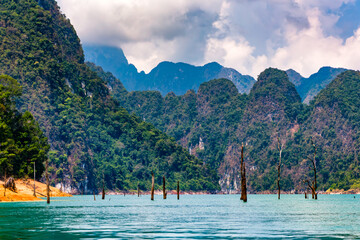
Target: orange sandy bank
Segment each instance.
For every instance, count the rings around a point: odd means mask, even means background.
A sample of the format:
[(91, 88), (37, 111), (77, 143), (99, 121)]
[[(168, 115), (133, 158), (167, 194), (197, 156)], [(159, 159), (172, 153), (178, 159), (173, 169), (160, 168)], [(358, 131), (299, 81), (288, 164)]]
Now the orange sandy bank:
[[(6, 189), (6, 193), (4, 197), (4, 190), (5, 190), (3, 186), (4, 182), (0, 180), (0, 202), (26, 201), (43, 201), (43, 199), (38, 198), (41, 197), (46, 197), (46, 184), (36, 181), (35, 183), (36, 197), (33, 196), (34, 184), (33, 180), (28, 179), (26, 180), (19, 179), (15, 181), (16, 183), (16, 192), (14, 192), (8, 189)], [(58, 189), (54, 187), (50, 187), (50, 196), (53, 197), (71, 197), (72, 195), (62, 192)]]

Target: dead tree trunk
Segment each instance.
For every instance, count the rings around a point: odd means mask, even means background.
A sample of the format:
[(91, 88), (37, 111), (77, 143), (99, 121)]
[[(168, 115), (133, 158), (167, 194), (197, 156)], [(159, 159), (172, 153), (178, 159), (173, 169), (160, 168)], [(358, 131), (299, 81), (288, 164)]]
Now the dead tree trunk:
[(94, 201), (96, 201), (95, 192), (94, 188), (93, 190), (93, 193)]
[(177, 181), (177, 200), (179, 200), (180, 194), (179, 181)]
[(240, 165), (241, 171), (241, 196), (240, 200), (243, 200), (243, 202), (247, 202), (247, 197), (246, 180), (246, 175), (245, 164), (243, 156), (243, 151), (244, 147), (242, 143), (241, 150), (241, 167)]
[(6, 196), (6, 180), (7, 182), (6, 173), (6, 168), (5, 171), (4, 186), (3, 184), (4, 188), (4, 196)]
[(163, 199), (166, 199), (167, 198), (166, 187), (166, 183), (165, 176), (163, 176)]
[(36, 175), (35, 168), (35, 160), (34, 162), (34, 189), (33, 196), (36, 197), (36, 193), (35, 190), (36, 192), (35, 187), (35, 175), (36, 177), (35, 173)]
[(102, 200), (106, 199), (105, 198), (105, 191), (104, 186), (103, 184), (102, 193)]
[(278, 192), (278, 199), (280, 199), (280, 175), (281, 171), (282, 157), (282, 153), (283, 147), (284, 145), (280, 142), (280, 138), (278, 138), (278, 143), (279, 157), (278, 168), (277, 166), (278, 170), (278, 176), (277, 180)]
[(314, 183), (313, 181), (312, 186), (308, 180), (306, 181), (308, 185), (311, 190), (312, 195), (312, 199), (317, 199), (316, 194), (316, 192), (314, 191), (316, 191), (314, 187)]
[(49, 160), (47, 158), (46, 163), (46, 173), (45, 171), (46, 176), (46, 180), (47, 188), (46, 187), (47, 193), (47, 204), (50, 204), (50, 188), (49, 183), (50, 185), (49, 181), (49, 177), (48, 170), (49, 161), (48, 163)]
[(154, 174), (155, 173), (151, 172), (152, 176), (152, 180), (151, 195), (151, 200), (154, 200)]
[(138, 197), (140, 197), (140, 193), (139, 184), (137, 187), (137, 193)]
[(313, 156), (312, 158), (308, 157), (312, 164), (312, 168), (314, 173), (314, 179), (312, 183), (312, 187), (309, 182), (308, 180), (308, 184), (312, 191), (312, 198), (316, 200), (317, 200), (317, 192), (316, 194), (317, 186), (317, 176), (316, 159), (317, 149), (315, 144), (312, 139), (311, 142), (311, 143), (313, 147), (314, 151)]

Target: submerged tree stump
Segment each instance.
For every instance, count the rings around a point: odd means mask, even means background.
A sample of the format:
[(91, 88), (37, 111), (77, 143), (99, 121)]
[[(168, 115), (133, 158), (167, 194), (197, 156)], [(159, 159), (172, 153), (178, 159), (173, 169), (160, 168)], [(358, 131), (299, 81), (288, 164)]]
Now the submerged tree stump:
[(46, 185), (47, 197), (47, 204), (50, 204), (50, 184), (48, 170), (48, 158), (46, 161), (46, 173), (45, 171), (46, 177), (46, 184), (47, 186)]
[(279, 157), (278, 168), (277, 166), (278, 172), (277, 184), (278, 190), (278, 199), (280, 199), (280, 181), (281, 173), (282, 157), (282, 153), (284, 145), (285, 144), (281, 143), (280, 138), (278, 138), (278, 143)]
[(180, 194), (179, 181), (177, 181), (177, 200), (179, 200)]
[(166, 187), (166, 183), (165, 176), (163, 176), (163, 199), (166, 199), (167, 198)]
[(241, 167), (240, 165), (241, 173), (241, 195), (240, 200), (243, 200), (243, 202), (247, 202), (247, 197), (246, 180), (246, 175), (245, 164), (243, 156), (243, 151), (244, 147), (242, 143), (241, 150)]
[(154, 174), (155, 173), (151, 172), (152, 176), (152, 180), (151, 195), (151, 200), (154, 200)]

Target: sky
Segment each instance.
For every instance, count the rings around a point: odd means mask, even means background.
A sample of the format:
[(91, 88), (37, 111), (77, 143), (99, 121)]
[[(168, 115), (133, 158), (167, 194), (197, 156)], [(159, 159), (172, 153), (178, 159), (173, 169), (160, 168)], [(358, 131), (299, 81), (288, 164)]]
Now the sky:
[(201, 65), (215, 61), (227, 67), (233, 68), (243, 74), (247, 74), (256, 78), (263, 70), (269, 67), (274, 67), (285, 70), (292, 68), (305, 77), (316, 72), (323, 66), (339, 67), (360, 70), (360, 0), (58, 0), (61, 11), (68, 17), (75, 28), (81, 40), (82, 44), (112, 46), (122, 48), (129, 62), (134, 64), (138, 69), (148, 72), (162, 61), (184, 62), (196, 65)]

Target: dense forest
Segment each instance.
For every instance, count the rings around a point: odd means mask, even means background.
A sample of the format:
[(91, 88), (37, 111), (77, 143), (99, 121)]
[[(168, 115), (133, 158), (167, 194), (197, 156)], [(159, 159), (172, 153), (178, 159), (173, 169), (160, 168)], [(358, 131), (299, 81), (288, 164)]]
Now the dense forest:
[(89, 66), (108, 82), (113, 94), (125, 108), (152, 123), (158, 128), (174, 137), (176, 141), (196, 156), (208, 163), (211, 167), (218, 170), (221, 186), (224, 191), (239, 190), (239, 155), (241, 142), (245, 144), (245, 150), (250, 191), (276, 190), (277, 163), (279, 154), (277, 147), (279, 139), (284, 147), (281, 184), (283, 190), (293, 190), (302, 191), (306, 187), (304, 183), (310, 176), (310, 163), (307, 158), (313, 154), (313, 149), (310, 143), (314, 141), (318, 149), (316, 159), (319, 175), (319, 186), (321, 190), (359, 188), (359, 169), (357, 157), (359, 119), (355, 119), (359, 112), (358, 105), (360, 74), (354, 71), (347, 71), (341, 74), (316, 96), (309, 105), (302, 103), (294, 84), (290, 82), (286, 72), (270, 68), (261, 73), (249, 94), (240, 94), (232, 82), (225, 79), (218, 79), (201, 84), (198, 92), (188, 91), (185, 95), (177, 96), (170, 92), (164, 98), (158, 91), (139, 91), (127, 92), (118, 80), (109, 73), (105, 74), (100, 67), (88, 63)]
[[(180, 181), (182, 190), (215, 190), (219, 188), (217, 173), (197, 158), (191, 155), (170, 137), (155, 128), (152, 124), (145, 122), (134, 114), (130, 114), (110, 95), (107, 84), (84, 64), (84, 56), (80, 42), (70, 22), (60, 11), (54, 0), (0, 0), (0, 74), (9, 75), (21, 84), (23, 93), (16, 102), (20, 114), (14, 113), (17, 117), (36, 125), (29, 111), (33, 114), (50, 145), (49, 153), (51, 181), (66, 190), (76, 192), (91, 192), (100, 188), (104, 183), (106, 188), (114, 190), (130, 190), (139, 187), (144, 190), (149, 189), (151, 184), (151, 171), (155, 173), (157, 185), (161, 184), (162, 175), (167, 177), (168, 187), (175, 189), (175, 181)], [(30, 171), (20, 169), (14, 164), (10, 173), (10, 165), (7, 165), (8, 173), (18, 176), (29, 175)], [(40, 155), (35, 159), (30, 157), (29, 161), (42, 161), (47, 149), (44, 141)], [(26, 165), (27, 157), (19, 156), (20, 165)], [(37, 171), (41, 173), (40, 164)], [(11, 109), (15, 110), (15, 106), (11, 105)], [(42, 135), (36, 130), (39, 137)], [(36, 174), (40, 178), (42, 174)]]
[(0, 174), (3, 176), (23, 177), (33, 175), (35, 163), (36, 171), (41, 173), (44, 169), (43, 163), (47, 159), (47, 155), (49, 148), (46, 137), (44, 136), (37, 123), (30, 112), (21, 113), (16, 109), (15, 102), (16, 99), (21, 96), (21, 88), (18, 82), (14, 79), (5, 75), (0, 75)]
[(162, 176), (166, 176), (169, 189), (175, 189), (177, 180), (181, 182), (181, 190), (210, 190), (239, 191), (239, 159), (241, 144), (245, 145), (245, 158), (249, 190), (253, 192), (276, 190), (278, 143), (283, 146), (283, 159), (281, 185), (283, 190), (301, 191), (306, 187), (303, 181), (309, 179), (311, 172), (309, 158), (314, 152), (311, 142), (317, 144), (316, 163), (319, 174), (318, 183), (321, 190), (336, 188), (345, 189), (360, 187), (358, 158), (359, 140), (360, 75), (358, 71), (327, 70), (328, 80), (340, 74), (307, 104), (303, 104), (295, 86), (289, 79), (290, 72), (270, 68), (261, 73), (248, 94), (242, 94), (231, 80), (215, 79), (201, 84), (197, 92), (189, 89), (184, 95), (176, 95), (171, 92), (164, 96), (158, 91), (127, 91), (118, 79), (93, 64), (84, 64), (84, 56), (80, 42), (70, 22), (60, 11), (54, 0), (0, 0), (0, 51), (1, 97), (0, 173), (23, 178), (32, 174), (31, 166), (35, 161), (38, 174), (44, 170), (41, 163), (49, 156), (51, 183), (68, 191), (88, 193), (98, 189), (104, 184), (107, 189), (115, 190), (150, 189), (152, 171), (156, 177), (156, 189), (161, 184)]

